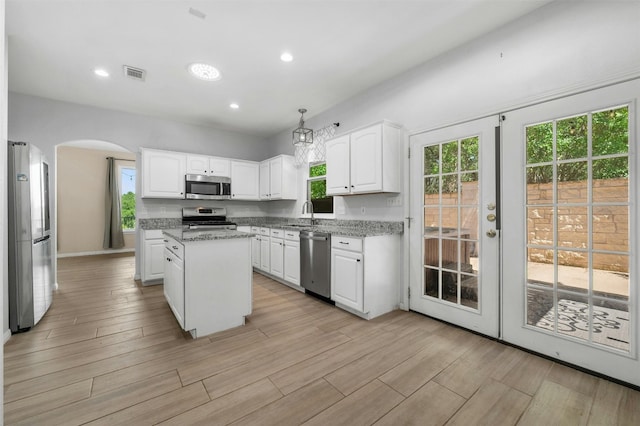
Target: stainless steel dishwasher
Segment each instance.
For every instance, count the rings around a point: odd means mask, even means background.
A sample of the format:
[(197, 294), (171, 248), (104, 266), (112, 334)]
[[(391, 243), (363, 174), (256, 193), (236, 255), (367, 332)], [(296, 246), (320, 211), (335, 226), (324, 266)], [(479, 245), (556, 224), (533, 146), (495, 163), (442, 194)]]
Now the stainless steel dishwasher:
[(325, 232), (302, 230), (300, 233), (300, 258), (301, 286), (308, 291), (321, 296), (327, 299), (331, 299), (331, 249), (330, 234)]

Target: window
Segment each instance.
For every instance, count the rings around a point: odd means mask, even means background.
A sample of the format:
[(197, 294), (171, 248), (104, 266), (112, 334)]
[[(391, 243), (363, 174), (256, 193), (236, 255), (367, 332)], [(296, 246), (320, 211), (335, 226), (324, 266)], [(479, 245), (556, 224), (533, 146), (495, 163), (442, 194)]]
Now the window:
[(121, 213), (121, 217), (122, 229), (125, 231), (133, 231), (135, 228), (135, 198), (136, 176), (136, 169), (133, 167), (122, 166), (119, 168), (120, 174)]
[(307, 180), (307, 199), (313, 201), (314, 213), (324, 213), (333, 214), (333, 197), (326, 194), (326, 163), (324, 162), (309, 163), (309, 176)]

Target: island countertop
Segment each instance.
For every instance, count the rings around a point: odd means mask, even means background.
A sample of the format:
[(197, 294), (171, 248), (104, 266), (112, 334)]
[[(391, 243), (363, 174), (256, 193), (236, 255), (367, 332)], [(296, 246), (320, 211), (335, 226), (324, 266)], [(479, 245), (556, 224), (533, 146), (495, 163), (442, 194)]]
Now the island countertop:
[(173, 238), (177, 241), (183, 243), (198, 241), (204, 241), (243, 238), (251, 238), (255, 236), (255, 234), (233, 230), (222, 229), (218, 230), (185, 230), (181, 228), (172, 228), (170, 229), (163, 229), (163, 233)]

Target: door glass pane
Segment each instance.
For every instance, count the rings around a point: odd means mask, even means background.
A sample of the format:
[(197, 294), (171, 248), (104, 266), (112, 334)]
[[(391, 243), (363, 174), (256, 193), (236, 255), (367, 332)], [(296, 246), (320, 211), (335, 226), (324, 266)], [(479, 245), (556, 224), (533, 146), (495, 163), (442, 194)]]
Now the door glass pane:
[(549, 204), (553, 202), (553, 165), (545, 165), (547, 166), (528, 167), (526, 168), (527, 178), (527, 204)]
[(548, 122), (526, 127), (526, 142), (527, 164), (545, 163), (553, 161), (553, 122)]
[(630, 258), (629, 209), (628, 106), (623, 106), (533, 125), (526, 128), (527, 163), (533, 165), (524, 167), (527, 184), (526, 228), (527, 254), (527, 324), (554, 334), (569, 337), (594, 345), (629, 351), (629, 326)]
[(597, 112), (593, 114), (592, 122), (593, 132), (592, 136), (593, 156), (599, 156), (611, 154), (623, 154), (628, 152), (628, 106)]
[(587, 144), (588, 140), (587, 117), (586, 115), (579, 116), (557, 121), (557, 159), (561, 160), (566, 159), (587, 158)]
[(463, 139), (461, 142), (461, 148), (460, 169), (462, 172), (467, 171), (474, 171), (478, 170), (478, 137), (470, 137), (472, 138)]
[(436, 145), (424, 147), (423, 157), (425, 174), (424, 179), (424, 292), (423, 296), (431, 297), (472, 309), (479, 309), (479, 210), (478, 136), (473, 136), (461, 140), (449, 141)]

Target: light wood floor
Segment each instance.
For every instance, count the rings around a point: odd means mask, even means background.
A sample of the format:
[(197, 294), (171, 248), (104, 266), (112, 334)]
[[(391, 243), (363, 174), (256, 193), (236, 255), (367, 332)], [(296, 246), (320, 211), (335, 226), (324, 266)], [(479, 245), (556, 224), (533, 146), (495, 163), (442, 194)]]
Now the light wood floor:
[(254, 310), (246, 326), (196, 340), (181, 332), (164, 300), (161, 286), (143, 287), (133, 281), (134, 257), (116, 255), (59, 259), (59, 289), (45, 318), (31, 331), (13, 336), (5, 346), (5, 423), (39, 425), (191, 424), (328, 425), (428, 425), (513, 424), (532, 425), (605, 424), (640, 425), (640, 393), (413, 313), (398, 311), (368, 322), (263, 277), (254, 274)]

